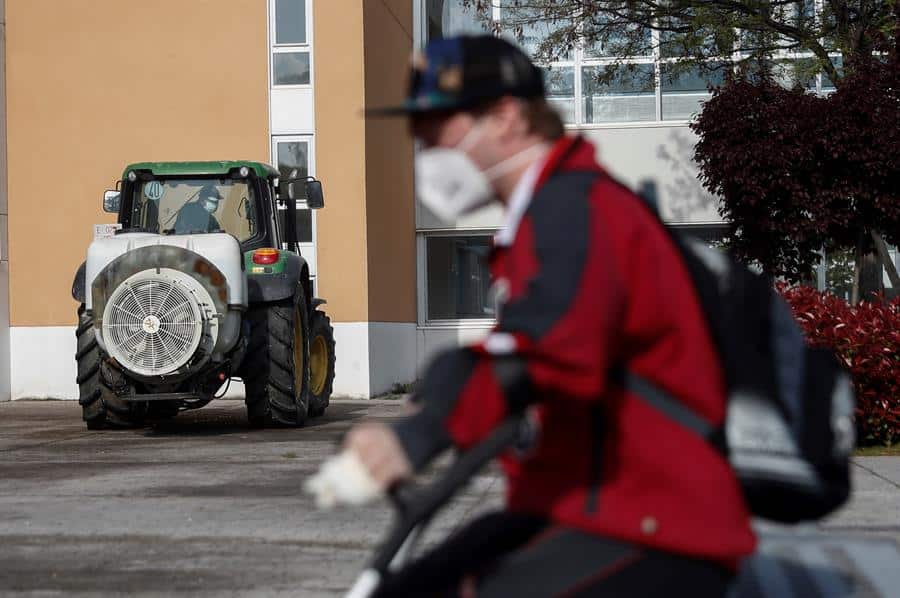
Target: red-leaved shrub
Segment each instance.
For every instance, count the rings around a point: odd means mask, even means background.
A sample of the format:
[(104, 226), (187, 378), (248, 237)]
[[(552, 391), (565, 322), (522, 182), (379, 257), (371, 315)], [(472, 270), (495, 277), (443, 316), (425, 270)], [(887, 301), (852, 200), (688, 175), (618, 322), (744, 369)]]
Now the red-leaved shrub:
[(792, 307), (794, 314), (806, 335), (810, 345), (832, 349), (851, 373), (857, 395), (857, 424), (860, 445), (879, 443), (887, 445), (900, 441), (900, 298), (889, 303), (865, 302), (852, 306), (842, 299), (827, 293), (822, 293), (812, 288), (799, 286), (780, 286), (779, 290)]

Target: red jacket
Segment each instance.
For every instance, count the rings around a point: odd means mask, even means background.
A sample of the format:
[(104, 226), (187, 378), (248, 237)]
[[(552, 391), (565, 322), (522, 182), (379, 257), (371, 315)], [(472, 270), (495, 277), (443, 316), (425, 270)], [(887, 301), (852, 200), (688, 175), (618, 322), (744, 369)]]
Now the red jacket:
[(732, 563), (755, 550), (755, 539), (737, 480), (726, 461), (707, 443), (618, 386), (610, 372), (624, 366), (678, 397), (713, 424), (723, 423), (726, 397), (718, 360), (686, 269), (669, 237), (638, 197), (608, 177), (596, 162), (594, 146), (579, 138), (565, 137), (553, 147), (511, 246), (495, 248), (491, 266), (498, 287), (506, 290), (495, 329), (483, 344), (446, 353), (434, 361), (419, 386), (424, 408), (418, 415), (397, 424), (398, 435), (417, 468), (451, 443), (465, 449), (486, 436), (508, 413), (533, 405), (541, 426), (535, 445), (526, 454), (503, 458), (508, 478), (508, 508), (548, 516), (557, 523), (667, 551)]

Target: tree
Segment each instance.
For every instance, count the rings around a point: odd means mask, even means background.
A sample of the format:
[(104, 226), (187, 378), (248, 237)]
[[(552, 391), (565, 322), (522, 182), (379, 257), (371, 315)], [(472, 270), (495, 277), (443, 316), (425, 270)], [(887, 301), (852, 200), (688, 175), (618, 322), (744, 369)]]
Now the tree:
[(803, 68), (811, 73), (822, 71), (834, 82), (840, 82), (847, 67), (851, 69), (862, 59), (865, 63), (875, 54), (895, 51), (900, 41), (900, 0), (823, 0), (819, 10), (813, 0), (462, 0), (463, 4), (472, 8), (487, 19), (497, 5), (503, 10), (502, 23), (491, 23), (494, 28), (521, 33), (524, 28), (542, 24), (553, 25), (538, 47), (536, 60), (550, 62), (578, 44), (605, 47), (605, 55), (616, 57), (621, 65), (626, 66), (628, 57), (648, 55), (648, 50), (663, 58), (677, 58), (678, 66), (711, 69), (750, 67), (784, 53), (808, 55)]
[[(759, 262), (766, 271), (798, 282), (808, 276), (822, 246), (832, 250), (855, 248), (858, 280), (865, 255), (874, 253), (881, 232), (892, 244), (900, 241), (900, 62), (896, 57), (858, 68), (835, 93), (823, 98), (798, 89), (784, 89), (768, 77), (735, 77), (716, 90), (691, 128), (699, 135), (694, 157), (700, 168), (700, 179), (708, 190), (721, 198), (720, 213), (731, 224), (732, 246), (740, 257)], [(881, 266), (872, 269), (875, 280), (863, 281), (863, 290), (880, 287)], [(895, 288), (900, 286), (893, 268), (889, 267)]]

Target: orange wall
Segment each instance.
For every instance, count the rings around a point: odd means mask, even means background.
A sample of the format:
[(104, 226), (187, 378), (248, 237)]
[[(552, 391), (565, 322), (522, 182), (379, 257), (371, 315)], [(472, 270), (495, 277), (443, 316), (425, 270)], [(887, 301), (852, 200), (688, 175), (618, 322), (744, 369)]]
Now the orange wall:
[(365, 124), (361, 114), (364, 104), (363, 0), (315, 0), (313, 5), (315, 77), (316, 175), (323, 182), (326, 198), (326, 208), (317, 213), (317, 259), (318, 295), (328, 300), (328, 313), (336, 322), (359, 322), (369, 320), (368, 299), (366, 207), (366, 164)]
[[(406, 120), (402, 118), (368, 118), (366, 122), (366, 174), (368, 257), (369, 313), (371, 321), (388, 322), (414, 322), (416, 314), (416, 281), (415, 216), (413, 198), (413, 145), (408, 133)], [(412, 49), (412, 1), (392, 0), (388, 2), (374, 1), (365, 2), (365, 32), (366, 102), (368, 106), (396, 105), (403, 99), (407, 86), (409, 55)]]
[(69, 293), (72, 279), (90, 241), (93, 224), (115, 220), (100, 210), (102, 192), (113, 185), (127, 163), (146, 160), (268, 159), (267, 9), (264, 0), (228, 0), (226, 12), (220, 0), (6, 0), (9, 199), (10, 302), (11, 322), (14, 326), (73, 325), (76, 306)]

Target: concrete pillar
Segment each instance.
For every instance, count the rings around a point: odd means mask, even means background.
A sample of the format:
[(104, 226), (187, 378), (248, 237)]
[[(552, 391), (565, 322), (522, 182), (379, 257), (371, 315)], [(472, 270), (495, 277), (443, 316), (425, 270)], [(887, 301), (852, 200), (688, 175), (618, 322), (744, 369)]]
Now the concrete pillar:
[(367, 397), (390, 391), (394, 385), (415, 379), (416, 360), (415, 229), (412, 183), (413, 151), (402, 119), (365, 119), (362, 114), (365, 108), (397, 103), (404, 95), (409, 54), (413, 45), (412, 2), (404, 0), (334, 2), (330, 0), (314, 1), (315, 51), (316, 157), (317, 173), (326, 188), (326, 209), (318, 214), (318, 275), (320, 295), (329, 301), (328, 311), (335, 322), (338, 351), (335, 393)]

